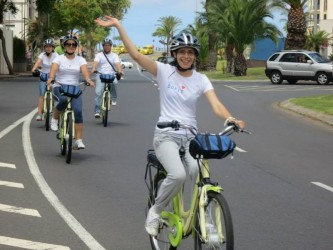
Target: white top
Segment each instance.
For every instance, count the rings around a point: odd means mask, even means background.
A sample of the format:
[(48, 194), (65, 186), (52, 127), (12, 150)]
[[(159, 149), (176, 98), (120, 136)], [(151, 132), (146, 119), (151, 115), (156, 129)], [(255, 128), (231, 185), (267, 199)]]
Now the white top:
[(58, 53), (54, 52), (51, 54), (51, 57), (48, 57), (45, 52), (43, 52), (37, 57), (42, 60), (41, 67), (42, 67), (41, 72), (44, 73), (49, 73), (50, 71), (51, 65), (53, 61), (58, 55)]
[[(82, 65), (87, 64), (86, 60), (82, 57), (77, 55), (72, 59), (68, 59), (65, 55), (60, 55), (54, 59), (52, 63), (55, 63), (59, 65), (59, 68), (57, 73), (56, 74), (56, 80), (64, 84), (70, 85), (74, 85), (79, 86), (80, 69)], [(54, 86), (55, 87), (59, 86), (59, 84), (55, 83)]]
[(176, 67), (158, 62), (156, 62), (158, 67), (156, 80), (159, 86), (160, 102), (160, 116), (158, 120), (160, 122), (169, 122), (174, 120), (197, 127), (196, 114), (196, 105), (200, 96), (209, 90), (213, 89), (212, 83), (210, 81), (206, 76), (193, 69), (193, 74), (189, 77), (184, 77), (177, 73)]
[[(104, 55), (103, 52), (99, 52), (101, 53), (96, 54), (94, 60), (96, 62), (98, 62), (97, 68), (97, 72), (98, 71), (103, 74), (114, 74), (115, 72), (114, 70)], [(120, 63), (120, 61), (119, 56), (115, 53), (111, 52), (107, 54), (105, 54), (109, 60), (113, 65), (113, 67), (117, 70), (115, 63)]]

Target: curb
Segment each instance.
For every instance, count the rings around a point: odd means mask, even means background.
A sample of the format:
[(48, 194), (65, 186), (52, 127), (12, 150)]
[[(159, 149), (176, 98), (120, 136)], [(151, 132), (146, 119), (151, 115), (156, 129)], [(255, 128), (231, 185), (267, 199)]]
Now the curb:
[(319, 121), (328, 125), (333, 126), (333, 116), (331, 115), (327, 115), (321, 112), (308, 109), (298, 106), (297, 106), (290, 102), (290, 99), (284, 101), (278, 102), (277, 106), (284, 109), (294, 112), (309, 118)]

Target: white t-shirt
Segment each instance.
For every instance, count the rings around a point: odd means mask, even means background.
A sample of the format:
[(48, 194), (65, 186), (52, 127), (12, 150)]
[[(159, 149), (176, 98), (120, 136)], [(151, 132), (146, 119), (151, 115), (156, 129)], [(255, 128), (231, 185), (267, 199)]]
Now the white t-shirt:
[(120, 61), (119, 56), (115, 53), (111, 52), (107, 54), (104, 54), (107, 56), (108, 60), (107, 60), (102, 51), (101, 53), (96, 54), (94, 60), (96, 62), (98, 62), (97, 68), (97, 72), (98, 71), (103, 74), (114, 74), (115, 72), (114, 70), (108, 61), (109, 60), (112, 64), (115, 69), (117, 70), (115, 63), (120, 63)]
[[(56, 74), (56, 80), (64, 84), (70, 85), (74, 85), (79, 86), (80, 69), (82, 65), (87, 64), (86, 60), (82, 57), (77, 55), (72, 59), (68, 59), (65, 55), (60, 55), (54, 59), (52, 63), (55, 63), (59, 65), (59, 68), (57, 73)], [(59, 84), (55, 83), (54, 86), (59, 86)]]
[(41, 72), (44, 73), (49, 73), (50, 71), (51, 65), (53, 61), (58, 55), (56, 52), (53, 52), (51, 55), (51, 57), (48, 57), (45, 52), (42, 53), (37, 57), (42, 60), (41, 67), (42, 67)]
[(192, 76), (188, 77), (184, 77), (177, 73), (176, 67), (158, 62), (156, 62), (158, 67), (156, 80), (159, 86), (160, 102), (160, 113), (159, 122), (165, 121), (168, 122), (174, 120), (197, 127), (196, 116), (196, 105), (199, 97), (207, 91), (213, 89), (213, 87), (209, 79), (204, 75), (194, 70)]

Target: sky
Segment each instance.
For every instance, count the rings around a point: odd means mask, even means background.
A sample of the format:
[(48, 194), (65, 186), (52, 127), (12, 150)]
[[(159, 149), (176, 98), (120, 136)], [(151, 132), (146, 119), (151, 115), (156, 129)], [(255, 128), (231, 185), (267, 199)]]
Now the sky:
[[(156, 29), (158, 24), (158, 20), (162, 17), (170, 16), (174, 16), (181, 19), (182, 23), (179, 27), (178, 31), (186, 28), (188, 24), (193, 24), (196, 16), (196, 11), (203, 11), (202, 0), (132, 0), (132, 5), (128, 11), (124, 16), (122, 23), (131, 39), (136, 45), (140, 47), (153, 44), (156, 47), (163, 47), (163, 45), (159, 43), (159, 37), (153, 37), (152, 34)], [(281, 29), (281, 25), (279, 20), (277, 12), (273, 22)], [(112, 31), (110, 37), (118, 36), (117, 31)]]

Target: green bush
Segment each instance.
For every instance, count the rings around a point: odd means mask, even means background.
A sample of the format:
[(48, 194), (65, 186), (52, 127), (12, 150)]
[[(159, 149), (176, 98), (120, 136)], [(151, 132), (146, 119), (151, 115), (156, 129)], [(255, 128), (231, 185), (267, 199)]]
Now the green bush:
[(14, 37), (13, 40), (13, 46), (14, 48), (13, 53), (13, 57), (14, 63), (18, 63), (25, 62), (25, 42), (23, 40), (16, 37)]

